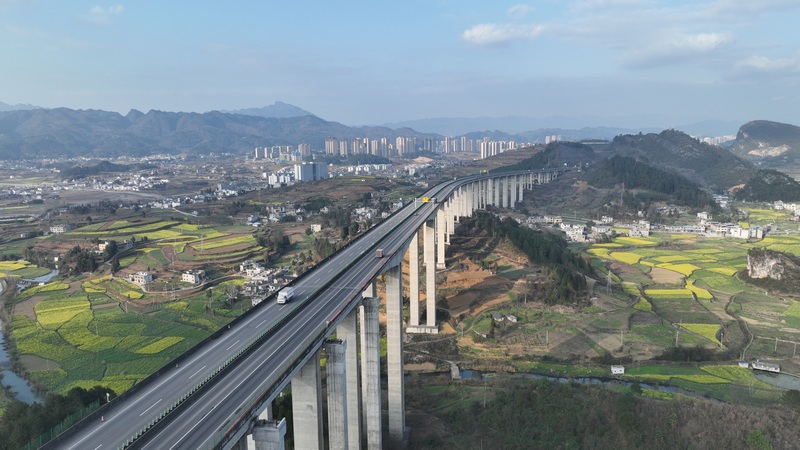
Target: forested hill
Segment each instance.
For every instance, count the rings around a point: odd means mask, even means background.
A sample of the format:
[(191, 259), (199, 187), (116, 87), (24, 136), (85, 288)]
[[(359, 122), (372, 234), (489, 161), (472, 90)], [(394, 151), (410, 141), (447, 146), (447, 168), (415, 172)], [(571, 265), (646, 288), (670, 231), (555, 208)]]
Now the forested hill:
[(714, 210), (719, 207), (713, 200), (712, 195), (702, 189), (696, 184), (680, 176), (649, 166), (630, 157), (615, 156), (601, 162), (595, 166), (588, 176), (588, 182), (597, 188), (611, 188), (624, 182), (625, 189), (650, 191), (668, 196), (664, 201), (685, 206)]
[(555, 142), (547, 145), (545, 149), (531, 157), (523, 160), (516, 164), (507, 166), (492, 170), (492, 172), (502, 172), (522, 170), (535, 170), (544, 168), (561, 167), (573, 167), (580, 166), (601, 159), (590, 146), (581, 143), (573, 142)]
[(744, 188), (736, 192), (735, 199), (750, 201), (766, 201), (770, 202), (779, 200), (786, 202), (795, 202), (800, 201), (800, 183), (788, 175), (775, 170), (764, 169), (759, 171), (752, 179), (748, 180)]
[(682, 132), (674, 130), (666, 130), (660, 133), (618, 136), (612, 142), (609, 150), (617, 155), (630, 156), (658, 168), (682, 175), (693, 182), (716, 189), (723, 189), (743, 183), (754, 175), (756, 171), (752, 164), (736, 156), (724, 148), (703, 143)]

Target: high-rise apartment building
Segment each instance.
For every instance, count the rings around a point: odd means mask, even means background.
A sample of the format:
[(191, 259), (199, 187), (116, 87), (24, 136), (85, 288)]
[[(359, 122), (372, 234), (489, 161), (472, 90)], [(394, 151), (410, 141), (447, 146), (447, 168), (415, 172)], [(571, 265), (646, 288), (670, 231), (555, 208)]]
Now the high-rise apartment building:
[(336, 155), (338, 152), (338, 141), (336, 138), (332, 137), (327, 137), (325, 140), (325, 153), (328, 155)]

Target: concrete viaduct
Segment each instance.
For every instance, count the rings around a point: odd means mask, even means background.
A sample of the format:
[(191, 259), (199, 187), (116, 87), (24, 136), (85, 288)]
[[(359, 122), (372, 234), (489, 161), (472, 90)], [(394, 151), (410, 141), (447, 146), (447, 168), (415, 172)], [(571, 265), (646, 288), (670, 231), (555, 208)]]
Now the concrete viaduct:
[[(472, 216), (473, 212), (488, 207), (513, 208), (534, 185), (548, 182), (562, 173), (554, 170), (482, 178), (460, 185), (446, 198), (426, 198), (414, 200), (439, 204), (434, 211), (394, 255), (387, 255), (389, 262), (382, 269), (385, 281), (388, 388), (388, 432), (393, 439), (402, 440), (406, 437), (404, 397), (403, 333), (439, 333), (436, 318), (436, 282), (436, 269), (445, 269), (445, 250), (460, 218)], [(321, 386), (320, 352), (326, 355), (328, 442), (329, 449), (361, 450), (363, 442), (369, 450), (383, 449), (381, 414), (379, 299), (376, 295), (374, 282), (362, 294), (362, 299), (348, 311), (343, 311), (344, 317), (335, 328), (336, 339), (327, 339), (312, 355), (291, 382), (295, 450), (324, 449)], [(268, 407), (253, 423), (252, 431), (231, 448), (239, 450), (275, 450), (284, 448), (285, 422), (271, 420)], [(402, 265), (407, 252), (409, 264), (410, 315), (404, 330)], [(423, 243), (422, 258), (425, 271), (425, 324), (420, 324), (420, 239)]]

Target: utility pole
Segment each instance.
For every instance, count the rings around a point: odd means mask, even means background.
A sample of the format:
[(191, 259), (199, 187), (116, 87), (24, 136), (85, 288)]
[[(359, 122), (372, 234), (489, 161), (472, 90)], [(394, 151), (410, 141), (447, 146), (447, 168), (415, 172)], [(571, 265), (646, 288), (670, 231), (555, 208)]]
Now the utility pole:
[(483, 405), (483, 409), (486, 409), (486, 395), (487, 383), (487, 379), (484, 374), (484, 394)]

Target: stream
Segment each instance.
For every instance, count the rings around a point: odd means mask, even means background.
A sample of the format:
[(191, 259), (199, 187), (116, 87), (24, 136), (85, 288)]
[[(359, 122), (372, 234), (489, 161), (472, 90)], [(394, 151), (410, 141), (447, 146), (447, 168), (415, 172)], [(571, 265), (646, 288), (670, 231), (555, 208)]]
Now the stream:
[[(30, 404), (35, 402), (39, 404), (42, 400), (32, 389), (27, 381), (11, 370), (11, 360), (7, 350), (4, 331), (0, 322), (0, 382), (9, 392), (13, 397), (20, 401)], [(32, 284), (36, 284), (50, 281), (54, 277), (58, 275), (58, 270), (54, 270), (47, 274), (33, 279), (24, 280)], [(0, 284), (0, 293), (4, 287)]]

